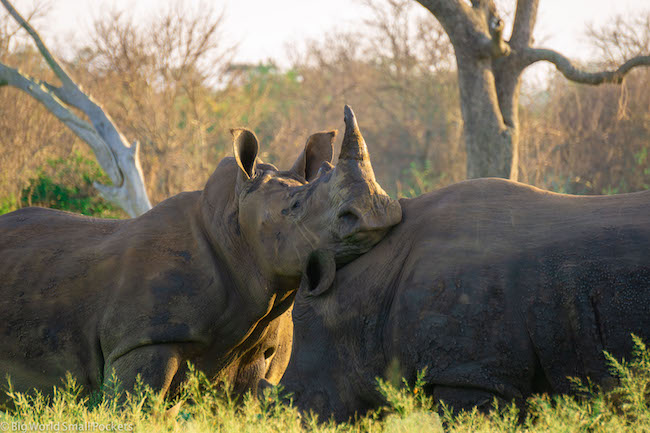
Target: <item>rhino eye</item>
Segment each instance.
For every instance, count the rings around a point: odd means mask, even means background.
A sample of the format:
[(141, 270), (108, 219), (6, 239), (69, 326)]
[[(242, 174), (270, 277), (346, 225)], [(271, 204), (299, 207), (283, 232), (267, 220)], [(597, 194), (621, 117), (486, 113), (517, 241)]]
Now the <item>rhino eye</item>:
[(301, 204), (299, 200), (297, 200), (289, 207), (291, 208), (286, 208), (281, 211), (282, 215), (287, 215), (292, 211), (294, 211), (300, 208)]

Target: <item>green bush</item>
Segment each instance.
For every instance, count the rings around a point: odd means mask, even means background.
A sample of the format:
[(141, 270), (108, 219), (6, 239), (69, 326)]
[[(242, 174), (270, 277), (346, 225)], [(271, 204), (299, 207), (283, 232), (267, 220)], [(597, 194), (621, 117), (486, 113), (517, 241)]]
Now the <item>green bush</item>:
[[(79, 153), (74, 153), (69, 157), (52, 159), (47, 161), (46, 165), (38, 169), (36, 177), (31, 179), (28, 186), (21, 193), (20, 206), (38, 206), (52, 208), (90, 216), (109, 218), (122, 218), (126, 215), (117, 207), (105, 201), (93, 186), (93, 182), (110, 183), (110, 180), (95, 161), (85, 157)], [(1, 205), (0, 211), (4, 209)], [(7, 205), (7, 210), (11, 209)]]
[(10, 212), (17, 209), (18, 207), (18, 201), (15, 196), (11, 195), (11, 196), (4, 198), (0, 198), (0, 215)]
[(445, 181), (448, 180), (446, 174), (436, 172), (431, 165), (430, 161), (426, 160), (424, 162), (418, 161), (411, 162), (409, 168), (402, 171), (402, 181), (398, 183), (398, 189), (397, 194), (399, 198), (413, 198), (432, 191), (445, 185)]

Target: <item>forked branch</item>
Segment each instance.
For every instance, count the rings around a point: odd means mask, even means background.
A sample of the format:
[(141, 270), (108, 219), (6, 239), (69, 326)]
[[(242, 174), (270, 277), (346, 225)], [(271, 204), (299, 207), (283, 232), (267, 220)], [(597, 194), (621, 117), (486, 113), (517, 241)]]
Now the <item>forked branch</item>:
[(528, 48), (524, 50), (525, 67), (539, 61), (547, 61), (554, 64), (559, 71), (568, 79), (572, 81), (585, 84), (596, 85), (607, 83), (621, 83), (628, 72), (634, 68), (640, 66), (650, 66), (650, 56), (646, 55), (633, 57), (614, 70), (607, 70), (595, 72), (590, 72), (582, 70), (577, 67), (565, 56), (553, 50), (537, 48)]
[[(44, 59), (62, 83), (60, 87), (30, 77), (13, 68), (0, 63), (0, 84), (10, 85), (27, 93), (36, 99), (91, 147), (100, 165), (111, 179), (113, 185), (94, 184), (103, 197), (121, 207), (132, 217), (139, 215), (150, 209), (151, 205), (146, 192), (142, 171), (139, 161), (137, 143), (129, 144), (108, 115), (91, 97), (84, 93), (50, 52), (38, 34), (18, 12), (8, 0), (0, 0), (9, 13), (31, 36)], [(76, 108), (85, 114), (92, 124), (78, 117), (69, 107)]]

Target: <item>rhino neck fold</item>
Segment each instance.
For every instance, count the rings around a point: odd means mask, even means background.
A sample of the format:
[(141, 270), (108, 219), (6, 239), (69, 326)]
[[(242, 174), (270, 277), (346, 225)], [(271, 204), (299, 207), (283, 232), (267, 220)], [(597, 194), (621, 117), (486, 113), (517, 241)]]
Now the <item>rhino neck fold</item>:
[[(343, 333), (350, 336), (350, 343), (342, 344), (356, 344), (357, 348), (347, 353), (348, 359), (340, 359), (347, 368), (353, 368), (356, 377), (348, 386), (352, 389), (358, 398), (364, 401), (374, 401), (378, 404), (383, 404), (384, 400), (376, 389), (375, 377), (385, 378), (392, 368), (397, 367), (406, 376), (409, 372), (409, 365), (395, 365), (398, 356), (393, 347), (393, 333), (392, 312), (400, 283), (411, 247), (410, 243), (401, 243), (403, 248), (395, 251), (390, 240), (407, 238), (398, 225), (386, 237), (369, 252), (337, 271), (336, 285), (335, 289), (340, 291), (337, 297), (336, 317), (352, 317), (352, 323), (358, 323), (359, 318), (363, 318), (363, 326), (345, 326), (340, 328)], [(379, 274), (368, 271), (382, 267), (386, 271)]]
[(238, 218), (237, 198), (234, 193), (221, 196), (219, 200), (211, 202), (207, 200), (206, 194), (203, 194), (199, 204), (197, 223), (200, 227), (205, 246), (210, 252), (207, 256), (211, 258), (210, 263), (206, 263), (206, 267), (216, 268), (220, 278), (226, 279), (226, 284), (231, 287), (238, 296), (230, 296), (229, 301), (235, 309), (234, 314), (240, 315), (242, 311), (249, 311), (251, 316), (260, 319), (270, 314), (276, 305), (286, 298), (288, 292), (287, 287), (296, 288), (298, 283), (266, 274), (262, 271), (251, 249), (247, 245), (239, 227)]

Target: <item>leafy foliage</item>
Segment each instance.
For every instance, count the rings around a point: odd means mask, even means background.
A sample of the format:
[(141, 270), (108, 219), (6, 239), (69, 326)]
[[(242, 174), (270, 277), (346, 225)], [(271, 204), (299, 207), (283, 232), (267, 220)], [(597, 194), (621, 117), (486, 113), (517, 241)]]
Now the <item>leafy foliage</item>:
[(45, 166), (38, 169), (36, 177), (29, 180), (29, 185), (22, 190), (20, 201), (21, 206), (39, 206), (68, 211), (90, 216), (117, 218), (126, 216), (121, 210), (101, 198), (93, 187), (93, 182), (109, 183), (109, 179), (94, 160), (87, 158), (77, 152), (66, 158), (57, 158), (48, 160)]
[(404, 171), (401, 177), (403, 181), (397, 180), (397, 193), (398, 197), (403, 197), (412, 198), (433, 190), (445, 185), (446, 173), (439, 173), (434, 170), (430, 161), (426, 160), (423, 162), (411, 162), (409, 168)]
[(386, 406), (348, 423), (319, 420), (311, 414), (300, 414), (280, 387), (268, 390), (260, 401), (248, 394), (241, 398), (234, 397), (230, 385), (213, 382), (191, 366), (189, 376), (176, 400), (166, 400), (139, 382), (133, 394), (119, 392), (119, 386), (113, 385), (99, 396), (86, 396), (78, 382), (68, 375), (50, 397), (41, 393), (23, 394), (14, 391), (10, 383), (7, 391), (13, 402), (12, 408), (0, 411), (0, 423), (5, 425), (54, 424), (100, 425), (121, 424), (137, 431), (199, 432), (317, 432), (338, 433), (351, 432), (430, 433), (455, 432), (461, 433), (550, 432), (637, 432), (650, 430), (650, 349), (635, 335), (632, 361), (620, 361), (608, 355), (612, 375), (619, 381), (608, 393), (589, 383), (573, 380), (580, 397), (537, 395), (528, 400), (526, 414), (522, 413), (514, 404), (501, 405), (495, 400), (492, 410), (486, 414), (476, 410), (454, 413), (443, 403), (438, 403), (425, 393), (424, 371), (420, 371), (412, 385), (403, 379), (401, 386), (378, 379), (378, 388), (386, 401)]
[(18, 201), (15, 196), (11, 195), (7, 196), (9, 197), (4, 198), (0, 198), (0, 215), (10, 212), (17, 209), (18, 207)]
[[(430, 13), (418, 9), (411, 0), (392, 0), (388, 2), (366, 2), (369, 20), (352, 33), (334, 32), (323, 39), (294, 47), (291, 67), (279, 69), (272, 59), (260, 64), (232, 64), (233, 49), (220, 38), (224, 18), (210, 7), (191, 10), (172, 6), (159, 16), (143, 21), (123, 13), (109, 13), (96, 20), (88, 40), (71, 54), (67, 67), (89, 93), (98, 99), (128, 138), (142, 143), (140, 155), (149, 195), (154, 204), (178, 192), (201, 188), (221, 158), (231, 155), (230, 127), (245, 126), (255, 131), (261, 143), (261, 158), (282, 168), (289, 168), (311, 132), (342, 127), (341, 108), (346, 103), (354, 107), (367, 143), (379, 183), (393, 196), (413, 197), (465, 178), (465, 153), (454, 54), (446, 34)], [(647, 189), (650, 183), (648, 102), (649, 70), (639, 70), (629, 74), (622, 86), (580, 86), (557, 76), (550, 79), (546, 88), (524, 90), (520, 112), (520, 181), (551, 190), (575, 194), (614, 194)], [(31, 187), (48, 160), (66, 159), (73, 149), (86, 148), (75, 136), (28, 95), (6, 86), (0, 88), (0, 106), (15, 107), (0, 118), (0, 213), (22, 206), (22, 191)], [(595, 47), (613, 46), (620, 54), (610, 61), (619, 64), (621, 55), (646, 51), (650, 21), (644, 18), (628, 25), (617, 19), (611, 31), (589, 34)], [(40, 55), (32, 46), (13, 40), (0, 55), (5, 62), (41, 79), (53, 78)], [(16, 37), (0, 29), (0, 40)], [(101, 215), (112, 215), (110, 210), (88, 209)], [(613, 53), (603, 52), (602, 57), (606, 62)]]

